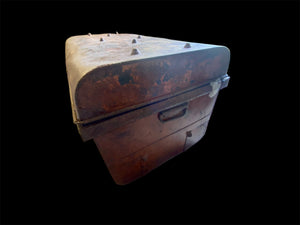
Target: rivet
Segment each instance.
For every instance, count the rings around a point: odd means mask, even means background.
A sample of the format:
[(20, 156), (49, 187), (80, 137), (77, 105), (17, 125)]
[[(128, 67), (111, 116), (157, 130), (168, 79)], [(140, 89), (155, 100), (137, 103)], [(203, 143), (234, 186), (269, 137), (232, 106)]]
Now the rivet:
[(93, 34), (89, 33), (88, 32), (88, 36), (91, 36)]
[(110, 37), (110, 34), (107, 34), (108, 37)]
[(137, 43), (136, 39), (134, 39), (133, 38), (132, 43)]
[(186, 133), (187, 137), (192, 137), (192, 131), (189, 131)]
[(184, 47), (185, 48), (191, 48), (191, 47), (190, 43), (186, 43)]
[(133, 48), (131, 54), (132, 55), (138, 55), (139, 54), (139, 50), (137, 48)]
[(101, 42), (105, 40), (101, 37), (100, 40)]
[(116, 30), (116, 34), (120, 34), (117, 32)]
[(141, 39), (141, 36), (139, 34), (137, 38), (140, 39)]

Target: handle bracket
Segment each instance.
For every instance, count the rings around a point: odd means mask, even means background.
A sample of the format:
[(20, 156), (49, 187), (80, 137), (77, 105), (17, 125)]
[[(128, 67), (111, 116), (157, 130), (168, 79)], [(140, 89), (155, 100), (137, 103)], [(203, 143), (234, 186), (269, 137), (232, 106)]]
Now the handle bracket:
[(209, 94), (210, 99), (211, 98), (215, 96), (219, 91), (221, 87), (222, 82), (220, 78), (214, 81), (210, 82), (211, 88), (212, 86), (212, 90)]

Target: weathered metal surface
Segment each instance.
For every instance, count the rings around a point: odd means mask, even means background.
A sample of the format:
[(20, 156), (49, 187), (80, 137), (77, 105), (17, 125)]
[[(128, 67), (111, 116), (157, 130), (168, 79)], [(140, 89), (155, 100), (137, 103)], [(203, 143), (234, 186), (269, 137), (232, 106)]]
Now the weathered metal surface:
[[(196, 88), (186, 90), (186, 91), (175, 94), (169, 95), (166, 99), (159, 101), (151, 102), (145, 106), (136, 106), (130, 110), (126, 109), (115, 112), (109, 114), (103, 119), (99, 118), (97, 119), (95, 118), (90, 122), (82, 124), (77, 124), (81, 136), (84, 141), (89, 140), (97, 136), (102, 135), (113, 130), (117, 128), (134, 122), (153, 113), (158, 113), (163, 110), (181, 104), (185, 102), (190, 101), (201, 96), (211, 93), (212, 89), (210, 85), (206, 84)], [(221, 88), (227, 87), (229, 77), (224, 75), (222, 79), (222, 84)]]
[(94, 35), (90, 34), (68, 38), (66, 42), (66, 63), (72, 106), (73, 118), (84, 141), (94, 139), (109, 170), (116, 183), (121, 184), (126, 184), (146, 174), (167, 160), (186, 150), (202, 138), (205, 133), (211, 113), (217, 97), (219, 89), (226, 87), (229, 79), (227, 73), (230, 55), (228, 49), (222, 46), (203, 44), (150, 37), (132, 34), (108, 34)]
[[(66, 63), (68, 74), (73, 74), (68, 76), (73, 107), (75, 112), (74, 117), (74, 121), (80, 121), (89, 119), (101, 115), (135, 105), (145, 103), (171, 93), (174, 93), (192, 86), (196, 86), (207, 79), (212, 79), (222, 75), (226, 74), (229, 62), (229, 52), (227, 48), (223, 46), (211, 45), (195, 43), (190, 43), (190, 48), (185, 48), (186, 42), (172, 40), (160, 38), (141, 36), (140, 40), (136, 44), (132, 44), (132, 40), (138, 35), (128, 34), (114, 34), (107, 38), (102, 42), (98, 40), (106, 35), (102, 35), (80, 36), (71, 37), (66, 42)], [(136, 48), (141, 54), (132, 53)]]
[(218, 77), (226, 73), (226, 62), (228, 65), (228, 59), (224, 49), (219, 48), (195, 52), (190, 52), (190, 54), (178, 54), (170, 56), (156, 58), (119, 64), (115, 64), (98, 68), (90, 72), (78, 83), (75, 95), (75, 100), (77, 107), (80, 120), (90, 119), (96, 116), (103, 115), (128, 107), (149, 102), (149, 101), (168, 94), (178, 92), (190, 87), (198, 85), (206, 80)]

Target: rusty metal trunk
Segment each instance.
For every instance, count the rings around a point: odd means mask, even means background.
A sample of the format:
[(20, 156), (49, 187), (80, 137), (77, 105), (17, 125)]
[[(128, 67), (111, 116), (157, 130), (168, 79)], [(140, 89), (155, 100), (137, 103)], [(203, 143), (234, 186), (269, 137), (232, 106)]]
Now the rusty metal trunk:
[(73, 119), (83, 140), (94, 140), (113, 178), (117, 184), (126, 184), (146, 174), (166, 161), (191, 147), (202, 138), (205, 133), (219, 90), (227, 86), (229, 79), (227, 72), (229, 64), (230, 54), (229, 49), (223, 46), (178, 41), (132, 34), (94, 34), (70, 37), (66, 42), (66, 63), (72, 107)]

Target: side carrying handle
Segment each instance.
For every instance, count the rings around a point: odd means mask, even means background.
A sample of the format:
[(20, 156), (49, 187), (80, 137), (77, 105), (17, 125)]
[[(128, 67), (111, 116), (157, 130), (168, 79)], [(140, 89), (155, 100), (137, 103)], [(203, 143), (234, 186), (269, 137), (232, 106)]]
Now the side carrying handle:
[(166, 110), (162, 111), (158, 113), (158, 118), (161, 122), (165, 122), (173, 120), (184, 116), (187, 112), (188, 107), (188, 103), (187, 102), (182, 104)]

